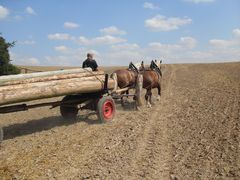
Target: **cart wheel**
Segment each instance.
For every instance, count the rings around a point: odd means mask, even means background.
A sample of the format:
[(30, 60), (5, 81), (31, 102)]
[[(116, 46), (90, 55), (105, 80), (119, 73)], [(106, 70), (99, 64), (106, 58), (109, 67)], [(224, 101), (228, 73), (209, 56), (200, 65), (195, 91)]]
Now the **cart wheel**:
[(1, 126), (0, 128), (0, 144), (2, 142), (3, 138), (3, 130)]
[(109, 96), (106, 96), (99, 99), (97, 106), (97, 113), (99, 118), (102, 123), (105, 123), (110, 121), (114, 118), (116, 110), (115, 104), (113, 98)]
[[(73, 105), (69, 104), (64, 104), (60, 105), (60, 112), (63, 118), (65, 119), (72, 120), (76, 120), (76, 118), (78, 113), (78, 109), (76, 105), (72, 104)], [(65, 103), (70, 100), (73, 100), (74, 98), (74, 96), (65, 96), (62, 101), (64, 103)]]

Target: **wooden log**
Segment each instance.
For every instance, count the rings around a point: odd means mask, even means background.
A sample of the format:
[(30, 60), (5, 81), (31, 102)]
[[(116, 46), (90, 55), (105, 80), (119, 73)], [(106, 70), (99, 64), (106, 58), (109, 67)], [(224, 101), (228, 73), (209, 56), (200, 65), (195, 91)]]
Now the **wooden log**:
[[(7, 86), (12, 85), (23, 84), (39, 82), (44, 82), (48, 81), (59, 80), (75, 78), (89, 77), (93, 76), (104, 75), (104, 71), (97, 71), (93, 72), (89, 71), (91, 72), (86, 72), (67, 74), (58, 74), (49, 76), (37, 77), (22, 79), (7, 81), (0, 82), (0, 88), (1, 90), (1, 86)], [(1, 77), (0, 79), (1, 81)]]
[[(34, 100), (59, 96), (75, 94), (84, 93), (96, 92), (102, 90), (104, 85), (104, 76), (100, 76), (98, 77), (93, 77), (79, 78), (67, 79), (59, 81), (55, 81), (43, 82), (27, 84), (17, 85), (12, 86), (12, 88), (6, 91), (0, 92), (0, 105), (4, 105), (8, 104), (21, 102)], [(113, 89), (115, 84), (113, 80), (109, 78), (108, 85), (109, 89)], [(13, 87), (16, 86), (18, 87)]]
[(75, 78), (59, 80), (50, 81), (38, 82), (31, 83), (21, 84), (6, 86), (0, 86), (0, 93), (4, 93), (8, 91), (17, 91), (23, 89), (33, 88), (33, 87), (37, 88), (41, 88), (47, 86), (64, 85), (68, 85), (68, 83), (85, 81), (101, 81), (102, 84), (104, 80), (104, 78), (103, 80), (104, 75), (99, 75), (97, 76), (91, 76), (87, 77)]
[(0, 85), (5, 83), (8, 82), (12, 81), (23, 80), (31, 78), (40, 77), (44, 77), (57, 75), (70, 74), (80, 73), (89, 72), (89, 75), (92, 71), (91, 68), (80, 68), (76, 69), (62, 70), (54, 71), (42, 72), (26, 74), (11, 75), (5, 76), (1, 76), (0, 79)]

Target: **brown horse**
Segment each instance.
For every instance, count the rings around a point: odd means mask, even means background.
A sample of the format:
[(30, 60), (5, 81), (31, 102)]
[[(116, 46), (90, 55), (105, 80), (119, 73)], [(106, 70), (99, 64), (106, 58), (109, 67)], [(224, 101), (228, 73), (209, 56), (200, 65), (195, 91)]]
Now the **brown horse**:
[(152, 89), (157, 88), (158, 90), (158, 96), (157, 100), (160, 100), (161, 92), (161, 81), (162, 77), (161, 66), (162, 61), (160, 61), (154, 60), (156, 61), (152, 61), (150, 65), (150, 69), (144, 69), (143, 72), (143, 88), (147, 90), (146, 93), (145, 98), (148, 107), (151, 107), (152, 101)]
[[(138, 67), (131, 62), (129, 65), (128, 69), (120, 69), (113, 72), (116, 73), (117, 77), (118, 87), (122, 89), (123, 88), (129, 87), (131, 88), (135, 87), (137, 76), (139, 72)], [(129, 94), (129, 92), (127, 89), (126, 93)]]

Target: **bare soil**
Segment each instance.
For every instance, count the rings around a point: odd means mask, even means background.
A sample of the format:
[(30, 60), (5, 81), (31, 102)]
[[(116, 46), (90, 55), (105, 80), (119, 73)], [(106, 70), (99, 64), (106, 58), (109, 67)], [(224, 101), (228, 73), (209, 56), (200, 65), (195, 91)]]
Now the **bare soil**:
[(165, 65), (163, 70), (162, 97), (160, 101), (155, 101), (155, 105), (151, 109), (144, 107), (139, 111), (135, 111), (130, 102), (124, 109), (119, 106), (115, 120), (106, 124), (100, 124), (95, 113), (84, 111), (80, 113), (77, 121), (64, 121), (61, 117), (58, 109), (41, 108), (23, 112), (0, 115), (0, 122), (4, 128), (5, 136), (0, 149), (0, 179), (133, 179), (240, 179), (240, 63), (229, 63), (227, 64), (205, 64), (183, 65)]

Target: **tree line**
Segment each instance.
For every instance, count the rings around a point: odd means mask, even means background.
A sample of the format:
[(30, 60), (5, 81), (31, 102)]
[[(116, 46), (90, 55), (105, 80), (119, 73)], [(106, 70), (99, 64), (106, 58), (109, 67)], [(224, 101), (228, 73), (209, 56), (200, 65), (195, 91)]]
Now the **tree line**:
[(20, 73), (20, 69), (12, 64), (11, 65), (11, 61), (9, 53), (9, 48), (13, 47), (15, 44), (15, 42), (6, 42), (6, 40), (0, 35), (0, 76), (5, 75), (15, 74), (19, 74)]

